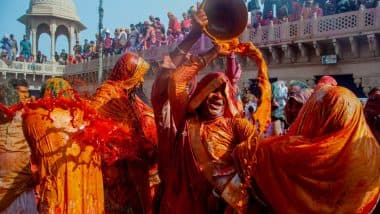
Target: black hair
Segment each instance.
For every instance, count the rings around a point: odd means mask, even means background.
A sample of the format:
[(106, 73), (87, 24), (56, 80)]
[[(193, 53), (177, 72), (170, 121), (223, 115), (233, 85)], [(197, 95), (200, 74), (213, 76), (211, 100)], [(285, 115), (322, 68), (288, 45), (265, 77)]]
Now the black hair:
[(28, 83), (27, 82), (25, 79), (17, 79), (16, 86), (17, 88), (17, 86), (21, 86), (28, 87)]

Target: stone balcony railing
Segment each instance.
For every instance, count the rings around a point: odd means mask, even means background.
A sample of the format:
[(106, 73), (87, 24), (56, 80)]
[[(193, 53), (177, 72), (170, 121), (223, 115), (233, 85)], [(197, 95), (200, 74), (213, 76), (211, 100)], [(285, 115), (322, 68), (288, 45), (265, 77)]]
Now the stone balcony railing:
[(0, 71), (1, 75), (5, 78), (7, 74), (23, 75), (27, 75), (56, 76), (63, 76), (63, 74), (65, 66), (63, 65), (54, 64), (48, 63), (45, 64), (35, 63), (12, 61), (10, 65), (8, 65), (4, 62), (0, 60)]
[(42, 84), (47, 78), (54, 77), (62, 77), (64, 73), (65, 66), (61, 65), (48, 63), (45, 64), (35, 63), (12, 61), (8, 66), (4, 61), (0, 60), (0, 82), (6, 81), (7, 79), (16, 78), (23, 78), (27, 80), (29, 84), (29, 89), (34, 90), (39, 90)]
[[(241, 37), (241, 41), (251, 41), (257, 46), (262, 49), (269, 48), (271, 50), (272, 46), (280, 46), (294, 44), (301, 48), (304, 43), (308, 43), (312, 42), (316, 45), (319, 40), (334, 40), (345, 37), (367, 36), (370, 40), (370, 35), (374, 36), (380, 32), (380, 4), (378, 7), (369, 9), (362, 8), (356, 11), (319, 17), (315, 16), (309, 19), (303, 19), (292, 22), (284, 22), (280, 24), (275, 24), (271, 23), (267, 26), (260, 26), (256, 29), (252, 28), (246, 30)], [(69, 76), (74, 75), (79, 75), (85, 73), (91, 73), (95, 78), (98, 67), (98, 59), (80, 64), (66, 66), (64, 74)], [(155, 47), (141, 52), (140, 54), (145, 60), (158, 62), (162, 61), (163, 56), (167, 54), (177, 44), (173, 44), (168, 46)], [(212, 43), (208, 37), (204, 36), (193, 46), (193, 52), (202, 52), (212, 47)], [(104, 70), (108, 71), (112, 68), (120, 56), (112, 56), (104, 58), (103, 64)]]
[(280, 24), (275, 24), (271, 23), (267, 26), (260, 26), (256, 29), (251, 29), (249, 32), (249, 39), (259, 47), (300, 42), (304, 41), (329, 39), (343, 37), (347, 37), (351, 35), (355, 35), (369, 33), (380, 30), (380, 6), (369, 9), (361, 8), (357, 11), (350, 12), (326, 16), (318, 17), (314, 13), (314, 17), (309, 19), (302, 19), (298, 21), (290, 22), (286, 21)]

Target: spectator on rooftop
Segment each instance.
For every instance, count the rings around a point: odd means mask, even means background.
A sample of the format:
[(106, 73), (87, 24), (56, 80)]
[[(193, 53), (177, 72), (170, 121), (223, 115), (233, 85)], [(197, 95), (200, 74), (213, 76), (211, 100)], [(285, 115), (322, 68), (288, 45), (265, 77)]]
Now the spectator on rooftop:
[(82, 52), (82, 47), (77, 39), (75, 46), (74, 45), (73, 50), (75, 55), (80, 55)]
[(261, 21), (261, 25), (264, 26), (269, 25), (272, 20), (273, 24), (278, 24), (278, 22), (277, 17), (276, 19), (273, 15), (273, 11), (271, 10), (269, 10), (267, 15), (265, 19)]
[(10, 40), (7, 34), (5, 34), (1, 42), (2, 44), (2, 49), (6, 51), (6, 61), (11, 60), (12, 52), (11, 53), (12, 49), (12, 45)]
[(54, 56), (55, 62), (59, 62), (59, 55), (57, 51), (55, 51)]
[(94, 41), (90, 41), (90, 53), (89, 58), (92, 59), (96, 58), (98, 57), (97, 48), (97, 47)]
[(145, 30), (144, 28), (143, 34), (144, 38), (143, 43), (144, 41), (143, 48), (144, 50), (150, 48), (152, 46), (157, 46), (157, 42), (155, 32), (155, 30), (152, 25), (149, 24), (149, 21), (145, 21), (144, 24)]
[(319, 7), (319, 3), (317, 2), (315, 3), (314, 4), (312, 10), (313, 14), (316, 13), (317, 17), (319, 17), (323, 16), (323, 9)]
[(60, 55), (60, 61), (59, 59), (60, 63), (61, 64), (66, 64), (66, 63), (68, 56), (64, 49), (62, 49)]
[(155, 31), (155, 36), (157, 41), (157, 45), (160, 46), (164, 44), (165, 44), (165, 38), (166, 40), (165, 33), (165, 29), (164, 25), (160, 22), (160, 18), (158, 17), (156, 17), (155, 20), (155, 22), (153, 26)]
[(112, 46), (114, 55), (115, 54), (121, 54), (121, 46), (119, 42), (119, 39), (120, 31), (123, 31), (123, 29), (120, 29), (116, 28), (114, 32), (114, 36)]
[(130, 30), (129, 40), (128, 38), (129, 42), (129, 50), (132, 51), (136, 51), (137, 49), (138, 40), (139, 36), (139, 32), (136, 28), (134, 24), (131, 24), (130, 27), (131, 32)]
[(170, 28), (174, 34), (179, 34), (181, 31), (181, 25), (177, 18), (172, 12), (168, 12), (167, 17), (168, 15), (169, 20), (168, 29)]
[(190, 32), (192, 24), (191, 20), (188, 15), (188, 14), (184, 12), (183, 14), (182, 12), (183, 21), (182, 19), (181, 26), (182, 32), (186, 35)]
[(104, 54), (107, 56), (112, 55), (113, 39), (111, 37), (109, 30), (106, 30), (106, 35), (104, 41)]
[(20, 43), (20, 55), (24, 55), (22, 56), (27, 60), (31, 55), (31, 44), (27, 36), (25, 35), (24, 34), (23, 39)]
[(302, 7), (300, 1), (301, 0), (292, 0), (291, 3), (291, 8), (290, 21), (295, 21), (300, 19), (301, 17), (302, 11)]
[(18, 45), (17, 41), (14, 36), (13, 34), (10, 35), (11, 51), (11, 59), (12, 61), (16, 59), (16, 56), (18, 52)]
[(127, 46), (128, 41), (128, 37), (129, 29), (127, 28), (125, 29), (120, 29), (119, 36), (118, 34), (118, 39), (120, 47), (120, 51), (123, 52), (124, 52)]

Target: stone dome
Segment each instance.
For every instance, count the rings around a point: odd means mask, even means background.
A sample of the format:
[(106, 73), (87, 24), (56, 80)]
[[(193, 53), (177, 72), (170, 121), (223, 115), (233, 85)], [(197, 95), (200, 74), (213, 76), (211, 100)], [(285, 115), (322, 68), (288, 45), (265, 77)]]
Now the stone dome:
[(73, 1), (74, 0), (30, 0), (30, 4), (26, 14), (30, 15), (45, 16), (53, 16), (67, 19), (75, 21), (79, 21), (79, 17), (77, 14), (75, 5)]

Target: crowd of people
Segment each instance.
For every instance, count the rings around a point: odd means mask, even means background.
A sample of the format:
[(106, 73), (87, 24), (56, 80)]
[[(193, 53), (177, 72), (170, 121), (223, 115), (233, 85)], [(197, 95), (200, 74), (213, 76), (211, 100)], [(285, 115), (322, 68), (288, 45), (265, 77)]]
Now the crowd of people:
[[(135, 24), (131, 24), (126, 28), (117, 28), (112, 32), (108, 29), (103, 29), (101, 37), (97, 33), (94, 40), (85, 39), (83, 45), (77, 40), (73, 49), (74, 55), (68, 54), (66, 50), (62, 50), (61, 53), (55, 52), (54, 57), (56, 62), (63, 64), (74, 64), (93, 59), (99, 57), (99, 47), (101, 40), (103, 45), (103, 54), (106, 56), (117, 54), (121, 54), (127, 51), (133, 51), (137, 52), (151, 48), (177, 43), (183, 40), (191, 30), (192, 23), (190, 18), (193, 7), (186, 12), (182, 13), (182, 18), (181, 22), (171, 11), (167, 13), (169, 20), (167, 29), (158, 17), (149, 16), (149, 20)], [(325, 1), (321, 0), (263, 0), (261, 5), (258, 0), (252, 0), (247, 3), (248, 12), (251, 14), (251, 26), (256, 28), (260, 25), (263, 26), (268, 25), (272, 22), (278, 24), (287, 21), (296, 21), (302, 18), (305, 19), (312, 18), (315, 13), (316, 17), (358, 10), (361, 5), (367, 8), (372, 8), (376, 6), (377, 1), (371, 0), (345, 0), (335, 1), (329, 0)], [(31, 50), (31, 44), (26, 35), (19, 44), (12, 33), (9, 38), (6, 34), (1, 41), (2, 46), (1, 59), (7, 62), (14, 61), (20, 61), (42, 63), (47, 62), (47, 56), (38, 51), (36, 56), (32, 55)]]
[(183, 40), (186, 35), (190, 32), (192, 23), (191, 22), (189, 11), (182, 13), (182, 18), (181, 22), (172, 12), (168, 12), (167, 15), (169, 19), (168, 27), (166, 28), (159, 17), (149, 16), (149, 20), (135, 24), (130, 24), (129, 28), (116, 28), (113, 33), (109, 29), (105, 29), (100, 39), (99, 33), (95, 35), (95, 40), (91, 40), (85, 39), (82, 45), (77, 42), (74, 47), (75, 59), (76, 62), (80, 62), (84, 60), (89, 60), (93, 58), (97, 58), (99, 54), (99, 48), (100, 40), (102, 38), (103, 50), (103, 54), (107, 56), (124, 53), (126, 51), (132, 51), (136, 52), (148, 49), (150, 48), (173, 44)]
[[(6, 33), (6, 35), (4, 35), (0, 43), (1, 43), (1, 59), (6, 62), (13, 61), (18, 61), (33, 62), (35, 61), (34, 57), (31, 53), (31, 44), (27, 36), (23, 36), (23, 37), (18, 46), (18, 43), (14, 35), (12, 34), (11, 33), (9, 37)], [(46, 60), (46, 56), (42, 55), (40, 51), (38, 56), (37, 54), (37, 60), (43, 62), (41, 61)]]
[[(194, 17), (195, 22), (187, 37), (165, 56), (152, 87), (151, 107), (141, 89), (150, 64), (137, 54), (129, 51), (121, 56), (105, 82), (89, 97), (81, 97), (71, 86), (69, 82), (61, 78), (49, 78), (41, 89), (41, 98), (37, 99), (29, 97), (26, 80), (13, 80), (0, 88), (1, 103), (0, 108), (0, 212), (7, 214), (19, 212), (28, 213), (187, 213), (367, 213), (375, 212), (380, 196), (380, 171), (379, 118), (380, 92), (377, 87), (371, 91), (365, 107), (349, 89), (342, 87), (330, 76), (323, 76), (313, 90), (300, 81), (270, 83), (267, 65), (260, 50), (251, 43), (240, 43), (233, 51), (217, 44), (205, 53), (190, 56), (189, 51), (201, 36), (203, 27), (207, 25), (208, 19), (203, 10), (198, 10)], [(256, 63), (259, 95), (245, 93), (241, 94), (237, 84), (243, 71), (235, 58), (235, 54), (242, 55)], [(227, 57), (227, 64), (224, 72), (210, 72), (197, 82), (197, 76), (208, 64), (218, 57)]]
[[(330, 15), (353, 11), (359, 10), (360, 6), (367, 8), (373, 8), (377, 6), (377, 1), (373, 0), (339, 0), (337, 1), (329, 0), (266, 0), (262, 1), (264, 5), (262, 9), (258, 0), (252, 0), (248, 2), (248, 10), (251, 14), (251, 24), (255, 29), (259, 24), (262, 26), (268, 25), (272, 21), (275, 25), (287, 21), (296, 21), (301, 19), (301, 16), (304, 20), (312, 18), (315, 14), (318, 17), (326, 15)], [(276, 6), (274, 11), (274, 5)]]

